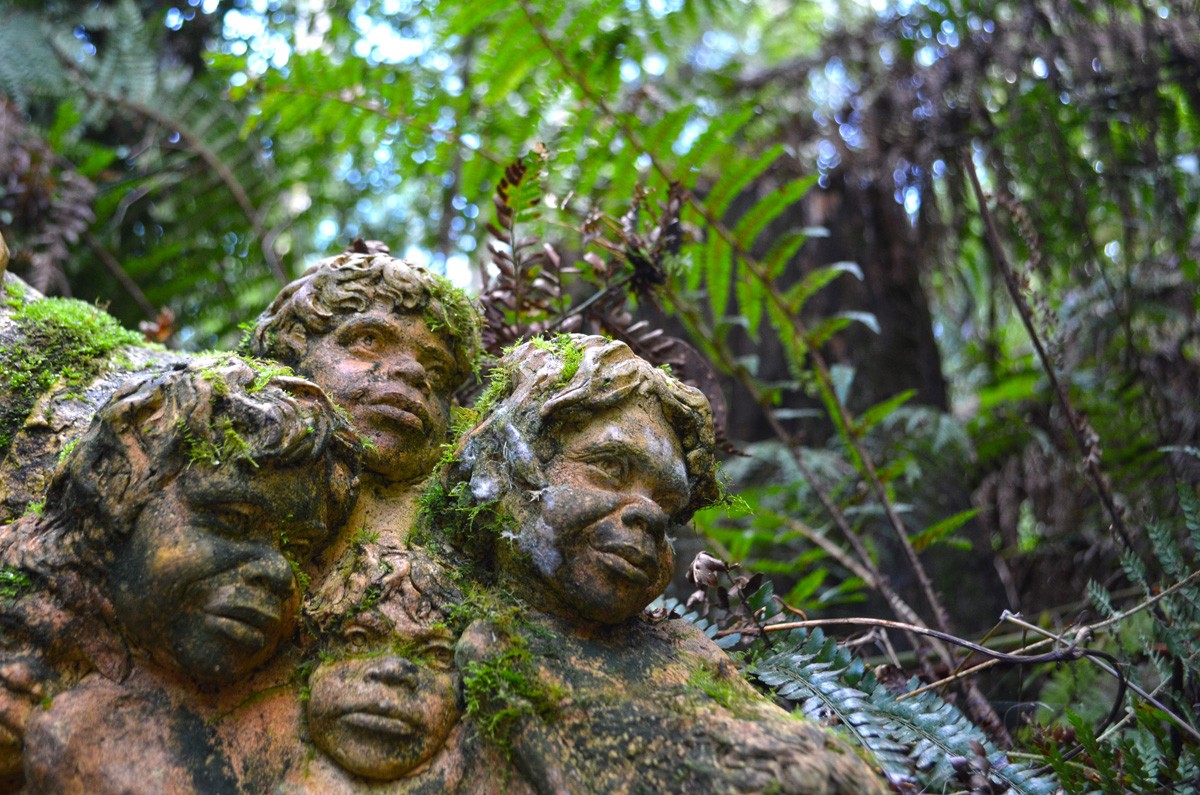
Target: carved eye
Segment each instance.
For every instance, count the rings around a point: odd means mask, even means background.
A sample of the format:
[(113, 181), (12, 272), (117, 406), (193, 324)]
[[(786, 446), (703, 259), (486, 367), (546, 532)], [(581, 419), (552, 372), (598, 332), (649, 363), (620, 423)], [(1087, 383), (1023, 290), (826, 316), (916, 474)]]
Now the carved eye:
[(362, 329), (354, 333), (349, 340), (349, 347), (371, 351), (377, 350), (380, 344), (380, 336), (375, 330), (369, 329)]
[(371, 640), (371, 636), (367, 629), (361, 626), (353, 625), (344, 630), (343, 639), (349, 649), (355, 652), (363, 651), (367, 649)]
[(229, 539), (238, 540), (245, 539), (252, 535), (254, 520), (249, 514), (233, 508), (221, 506), (212, 506), (206, 510), (206, 525), (217, 534)]
[(613, 455), (599, 455), (587, 461), (590, 467), (607, 479), (616, 483), (621, 482), (627, 474), (629, 468), (628, 463), (624, 458)]
[(452, 651), (449, 647), (439, 644), (428, 646), (424, 651), (424, 655), (427, 667), (433, 670), (442, 671), (448, 671), (452, 669), (454, 664)]

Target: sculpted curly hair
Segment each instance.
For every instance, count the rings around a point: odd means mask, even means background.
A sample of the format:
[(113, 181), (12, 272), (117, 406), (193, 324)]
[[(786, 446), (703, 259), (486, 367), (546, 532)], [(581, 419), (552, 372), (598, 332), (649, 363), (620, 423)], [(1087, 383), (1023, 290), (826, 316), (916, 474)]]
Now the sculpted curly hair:
[[(298, 378), (266, 374), (232, 354), (200, 359), (157, 376), (135, 379), (123, 385), (97, 413), (89, 430), (81, 437), (52, 479), (36, 535), (25, 543), (38, 546), (37, 555), (27, 548), (25, 558), (40, 559), (38, 567), (64, 567), (93, 572), (88, 576), (98, 579), (110, 564), (115, 541), (130, 532), (143, 506), (189, 466), (235, 467), (243, 469), (247, 478), (260, 467), (323, 466), (329, 479), (330, 524), (339, 524), (349, 513), (356, 495), (362, 444), (322, 391), (310, 382)], [(17, 552), (9, 547), (6, 558)]]
[(682, 448), (689, 489), (688, 502), (670, 518), (673, 524), (686, 523), (697, 510), (715, 503), (723, 494), (715, 471), (715, 433), (710, 406), (703, 394), (638, 357), (626, 344), (597, 336), (561, 335), (551, 340), (534, 340), (509, 350), (493, 370), (493, 382), (483, 416), (460, 440), (438, 486), (442, 498), (428, 500), (422, 523), (427, 532), (449, 539), (452, 545), (483, 566), (492, 553), (492, 540), (474, 531), (483, 516), (489, 522), (522, 526), (526, 513), (537, 508), (524, 496), (545, 487), (543, 468), (556, 453), (557, 429), (583, 422), (600, 412), (636, 398), (649, 399), (659, 406)]
[(310, 335), (328, 334), (345, 317), (382, 305), (395, 314), (421, 314), (431, 330), (444, 338), (455, 360), (457, 373), (454, 382), (461, 382), (471, 373), (480, 348), (479, 316), (469, 298), (445, 279), (425, 269), (383, 253), (346, 253), (321, 261), (307, 270), (305, 274), (285, 287), (258, 319), (247, 343), (247, 351), (253, 356), (274, 360), (299, 368)]

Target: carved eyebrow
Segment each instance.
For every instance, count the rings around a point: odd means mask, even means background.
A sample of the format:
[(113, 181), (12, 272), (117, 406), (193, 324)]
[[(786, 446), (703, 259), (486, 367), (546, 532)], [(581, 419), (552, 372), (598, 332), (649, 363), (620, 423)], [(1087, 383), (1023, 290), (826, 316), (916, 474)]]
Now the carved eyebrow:
[(641, 462), (647, 462), (652, 458), (646, 452), (621, 439), (609, 439), (591, 443), (574, 453), (573, 457), (583, 459), (590, 457), (604, 455), (621, 455), (637, 459)]
[(356, 317), (347, 321), (338, 328), (336, 333), (339, 338), (354, 333), (364, 330), (370, 330), (382, 332), (397, 337), (397, 331), (387, 322), (375, 317)]
[(213, 528), (223, 535), (229, 535), (231, 530), (235, 530), (239, 539), (255, 540), (268, 537), (270, 523), (266, 520), (267, 512), (261, 507), (240, 499), (228, 500), (218, 500), (204, 498), (187, 500), (193, 515), (192, 522), (197, 522), (202, 526), (211, 526), (210, 522), (218, 522), (220, 526)]
[(196, 506), (197, 513), (220, 513), (235, 516), (250, 521), (259, 519), (266, 513), (262, 507), (241, 499), (229, 500), (221, 500), (205, 499)]

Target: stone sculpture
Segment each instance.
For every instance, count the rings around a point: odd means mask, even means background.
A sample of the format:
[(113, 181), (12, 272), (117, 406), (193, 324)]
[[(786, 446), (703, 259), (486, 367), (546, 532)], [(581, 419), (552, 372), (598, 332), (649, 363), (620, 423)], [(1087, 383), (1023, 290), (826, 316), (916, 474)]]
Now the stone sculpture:
[[(10, 784), (20, 780), (20, 749), (24, 738), (24, 772), (32, 791), (124, 791), (123, 776), (150, 792), (156, 775), (183, 775), (184, 761), (176, 758), (187, 743), (171, 744), (163, 732), (189, 694), (237, 682), (271, 657), (295, 629), (306, 568), (342, 525), (357, 494), (360, 447), (349, 426), (314, 384), (263, 370), (231, 356), (221, 356), (124, 385), (101, 410), (53, 478), (43, 514), (26, 516), (0, 534), (0, 563), (12, 587), (0, 604), (3, 622), (2, 755)], [(145, 755), (147, 769), (127, 765), (129, 756), (108, 757), (99, 750), (108, 746)], [(160, 719), (145, 725), (130, 725), (132, 714)], [(131, 678), (144, 688), (123, 686)]]
[(62, 450), (86, 430), (96, 410), (129, 378), (164, 370), (187, 359), (180, 353), (142, 344), (142, 335), (124, 329), (107, 313), (82, 301), (60, 298), (46, 299), (13, 274), (6, 273), (0, 291), (0, 524), (11, 522), (44, 497)]
[(453, 662), (454, 637), (447, 624), (452, 607), (462, 601), (462, 595), (434, 564), (416, 552), (390, 550), (381, 555), (378, 568), (351, 615), (310, 613), (324, 638), (321, 660), (309, 677), (309, 695), (306, 705), (307, 723), (314, 745), (345, 770), (368, 779), (389, 780), (410, 776), (420, 771), (443, 746), (459, 720), (458, 679)]
[(257, 321), (249, 342), (249, 352), (256, 357), (278, 361), (320, 385), (349, 414), (356, 428), (369, 440), (364, 463), (367, 474), (387, 483), (408, 484), (427, 478), (448, 438), (451, 393), (471, 372), (478, 349), (478, 318), (470, 301), (444, 279), (389, 255), (347, 253), (322, 261), (284, 289)]
[(650, 618), (643, 610), (664, 590), (674, 567), (671, 535), (718, 497), (711, 413), (703, 396), (609, 339), (568, 335), (522, 344), (499, 360), (490, 387), (458, 425), (468, 428), (449, 450), (451, 391), (470, 372), (478, 347), (477, 316), (463, 295), (423, 270), (378, 252), (351, 252), (320, 263), (282, 292), (255, 325), (247, 350), (296, 370), (225, 356), (172, 365), (120, 387), (53, 476), (42, 516), (28, 515), (0, 531), (0, 791), (116, 793), (549, 793), (718, 792), (871, 793), (884, 791), (867, 763), (822, 728), (794, 719), (748, 686), (725, 654), (686, 622)]
[[(884, 791), (867, 766), (851, 750), (815, 725), (793, 719), (746, 685), (727, 656), (694, 627), (678, 621), (648, 622), (640, 613), (665, 587), (674, 562), (667, 534), (717, 497), (712, 419), (703, 395), (635, 356), (626, 345), (601, 338), (562, 335), (551, 342), (536, 341), (512, 349), (497, 365), (498, 380), (485, 415), (463, 438), (433, 500), (423, 539), (466, 577), (491, 590), (493, 609), (481, 611), (460, 640), (456, 655), (480, 727), (491, 727), (493, 742), (507, 748), (520, 774), (537, 792), (732, 792), (853, 793)], [(508, 693), (489, 691), (498, 674), (527, 684)]]

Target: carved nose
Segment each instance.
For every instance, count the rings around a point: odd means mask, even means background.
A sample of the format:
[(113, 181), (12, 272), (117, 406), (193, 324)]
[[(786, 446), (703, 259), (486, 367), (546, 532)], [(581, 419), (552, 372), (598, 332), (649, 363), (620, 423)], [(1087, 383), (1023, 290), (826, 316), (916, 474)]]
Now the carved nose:
[(413, 690), (417, 687), (419, 670), (416, 664), (406, 658), (394, 656), (390, 657), (384, 657), (375, 662), (364, 677), (367, 681), (392, 686), (405, 686)]
[(283, 555), (272, 550), (259, 555), (242, 566), (240, 573), (246, 582), (255, 587), (261, 588), (284, 598), (291, 593), (294, 582), (294, 574), (291, 566)]
[(653, 500), (643, 496), (638, 496), (634, 500), (624, 507), (621, 513), (621, 520), (626, 527), (637, 530), (656, 539), (662, 537), (665, 533), (669, 517)]
[(389, 358), (386, 368), (389, 377), (402, 380), (414, 386), (421, 386), (425, 383), (426, 373), (425, 369), (415, 357), (403, 354)]

